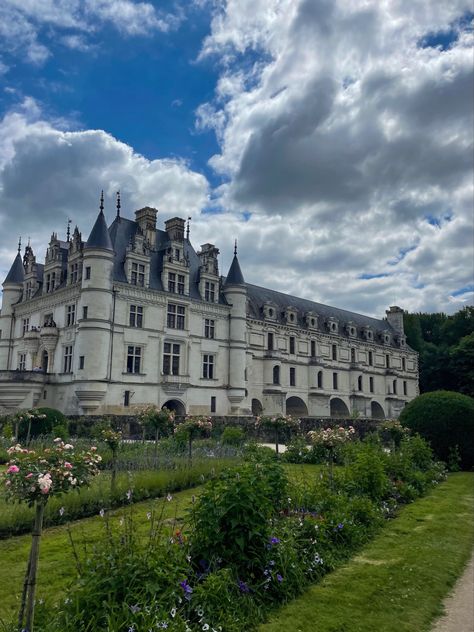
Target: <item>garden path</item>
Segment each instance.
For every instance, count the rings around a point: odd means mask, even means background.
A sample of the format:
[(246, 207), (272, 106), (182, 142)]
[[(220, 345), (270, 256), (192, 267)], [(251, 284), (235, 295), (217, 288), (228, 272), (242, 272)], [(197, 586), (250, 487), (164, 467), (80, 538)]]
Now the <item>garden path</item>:
[(474, 553), (462, 576), (459, 579), (450, 595), (444, 602), (445, 614), (437, 622), (431, 632), (473, 632), (474, 628)]

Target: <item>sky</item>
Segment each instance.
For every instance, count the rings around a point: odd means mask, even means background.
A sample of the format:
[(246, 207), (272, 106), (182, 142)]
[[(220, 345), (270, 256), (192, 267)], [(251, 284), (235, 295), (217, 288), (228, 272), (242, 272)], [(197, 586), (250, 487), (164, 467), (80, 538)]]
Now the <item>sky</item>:
[(121, 191), (123, 215), (133, 219), (135, 210), (148, 205), (158, 208), (158, 227), (172, 216), (191, 217), (191, 240), (196, 248), (210, 241), (220, 249), (221, 274), (225, 274), (231, 261), (234, 238), (238, 240), (239, 259), (246, 281), (316, 301), (379, 317), (394, 303), (407, 310), (452, 313), (473, 302), (474, 285), (473, 218), (473, 17), (470, 0), (277, 0), (2, 0), (0, 7), (0, 279), (5, 277), (16, 253), (19, 236), (30, 241), (40, 263), (53, 230), (64, 240), (69, 217), (86, 239), (98, 212), (100, 191), (104, 189), (106, 220), (113, 222), (116, 190)]

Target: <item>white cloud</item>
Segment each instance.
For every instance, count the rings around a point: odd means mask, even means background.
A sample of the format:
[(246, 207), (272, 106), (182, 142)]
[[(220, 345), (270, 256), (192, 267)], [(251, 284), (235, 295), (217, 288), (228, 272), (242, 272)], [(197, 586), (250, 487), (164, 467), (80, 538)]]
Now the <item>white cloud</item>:
[(101, 130), (70, 131), (59, 129), (44, 118), (40, 108), (33, 99), (27, 99), (19, 110), (9, 112), (0, 122), (0, 277), (4, 278), (13, 258), (19, 234), (30, 237), (40, 262), (52, 231), (64, 236), (67, 219), (72, 218), (86, 237), (97, 215), (100, 190), (104, 189), (106, 197), (106, 214), (109, 221), (113, 220), (115, 192), (120, 188), (124, 215), (132, 218), (135, 209), (150, 205), (159, 209), (159, 222), (174, 215), (198, 217), (208, 200), (208, 183), (203, 176), (191, 170), (184, 161), (167, 159), (149, 160), (138, 154), (129, 146)]
[[(214, 128), (221, 151), (210, 159), (211, 166), (227, 180), (219, 189), (220, 205), (234, 212), (249, 211), (254, 215), (240, 230), (251, 240), (249, 273), (253, 279), (263, 276), (268, 285), (327, 302), (380, 314), (396, 298), (405, 308), (454, 311), (450, 295), (472, 280), (472, 231), (473, 106), (472, 28), (460, 27), (459, 18), (471, 8), (464, 0), (442, 3), (432, 0), (230, 0), (217, 4), (210, 34), (203, 43), (201, 59), (212, 55), (222, 67), (214, 101), (201, 105), (197, 112), (197, 129)], [(452, 38), (450, 46), (422, 47), (420, 42), (440, 30)], [(371, 279), (362, 276), (385, 274)]]

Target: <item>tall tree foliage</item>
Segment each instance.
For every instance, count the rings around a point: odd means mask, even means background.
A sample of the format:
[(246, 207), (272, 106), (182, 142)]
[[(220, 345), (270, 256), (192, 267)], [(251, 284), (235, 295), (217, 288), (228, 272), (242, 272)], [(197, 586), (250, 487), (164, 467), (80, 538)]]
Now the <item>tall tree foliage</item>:
[(474, 307), (468, 306), (453, 315), (447, 315), (443, 313), (421, 313), (405, 314), (404, 321), (408, 344), (420, 354), (420, 391), (424, 392), (444, 389), (457, 391), (474, 397)]

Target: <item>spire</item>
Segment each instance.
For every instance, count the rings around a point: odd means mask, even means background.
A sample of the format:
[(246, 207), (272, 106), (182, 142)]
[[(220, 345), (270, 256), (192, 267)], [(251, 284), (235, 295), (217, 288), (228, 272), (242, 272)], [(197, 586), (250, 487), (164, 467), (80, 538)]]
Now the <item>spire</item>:
[(116, 218), (118, 219), (120, 218), (121, 200), (120, 195), (120, 191), (117, 191), (116, 196)]
[(23, 284), (24, 280), (24, 269), (22, 260), (20, 252), (21, 244), (21, 237), (20, 239), (18, 252), (3, 284), (3, 285), (10, 284), (15, 284), (19, 285)]
[(87, 241), (86, 248), (95, 248), (109, 250), (113, 250), (113, 246), (110, 237), (103, 210), (104, 206), (103, 203), (104, 199), (102, 190), (100, 201), (100, 211)]
[(70, 240), (70, 228), (72, 221), (73, 220), (69, 219), (67, 221), (67, 230), (66, 241), (69, 242)]
[(225, 282), (225, 286), (234, 285), (245, 285), (244, 277), (243, 276), (237, 256), (237, 239), (234, 246), (234, 256), (228, 273)]
[(19, 237), (18, 248), (18, 254), (20, 254), (21, 250), (21, 236)]
[(186, 238), (189, 242), (190, 230), (190, 225), (191, 217), (188, 217), (187, 224), (186, 234)]

